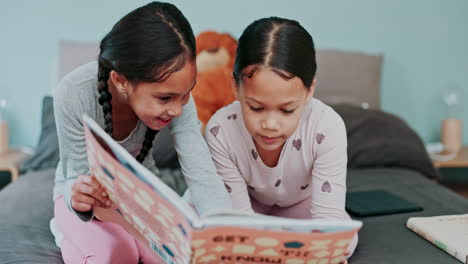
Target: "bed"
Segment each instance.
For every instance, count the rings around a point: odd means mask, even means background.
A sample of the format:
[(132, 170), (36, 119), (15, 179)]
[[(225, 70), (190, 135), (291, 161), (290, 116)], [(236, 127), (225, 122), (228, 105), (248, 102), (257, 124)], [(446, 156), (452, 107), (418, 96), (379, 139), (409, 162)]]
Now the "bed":
[[(455, 259), (404, 227), (408, 217), (466, 213), (468, 209), (468, 200), (437, 183), (437, 173), (425, 151), (423, 143), (414, 131), (402, 119), (380, 110), (380, 67), (382, 63), (382, 56), (338, 51), (319, 51), (318, 56), (318, 84), (316, 97), (330, 104), (343, 118), (347, 127), (349, 168), (347, 177), (348, 191), (385, 189), (422, 206), (424, 210), (420, 212), (371, 217), (358, 219), (364, 222), (358, 247), (349, 262), (353, 264), (366, 263), (460, 263)], [(18, 180), (8, 185), (0, 191), (0, 264), (13, 263), (62, 263), (60, 251), (55, 245), (53, 237), (49, 230), (49, 222), (53, 214), (52, 191), (55, 168), (58, 158), (58, 147), (53, 117), (52, 98), (47, 96), (43, 101), (41, 134), (35, 155), (20, 168), (24, 172)], [(180, 193), (186, 188), (180, 173), (175, 152), (171, 147), (169, 135), (160, 133), (158, 146), (168, 141), (154, 153), (158, 166), (163, 168), (163, 176), (172, 179), (174, 188)], [(95, 44), (60, 42), (60, 76), (81, 63), (94, 57), (97, 49)]]

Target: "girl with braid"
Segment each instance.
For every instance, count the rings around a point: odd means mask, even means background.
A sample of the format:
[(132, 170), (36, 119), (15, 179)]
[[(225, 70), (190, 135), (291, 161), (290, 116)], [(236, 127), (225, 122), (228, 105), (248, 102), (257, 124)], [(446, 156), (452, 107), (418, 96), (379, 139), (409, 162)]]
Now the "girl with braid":
[[(248, 26), (239, 39), (233, 73), (234, 92), (238, 100), (217, 112), (207, 124), (205, 135), (219, 174), (223, 180), (232, 200), (234, 209), (246, 212), (293, 218), (333, 220), (345, 220), (349, 218), (345, 208), (347, 153), (347, 141), (345, 125), (340, 116), (330, 107), (313, 97), (316, 82), (315, 75), (317, 69), (313, 39), (307, 31), (296, 21), (274, 17), (257, 20)], [(347, 256), (351, 255), (357, 245), (357, 235), (348, 249)]]
[(196, 82), (195, 39), (190, 25), (181, 12), (172, 4), (153, 2), (135, 10), (123, 17), (101, 41), (98, 60), (84, 65), (65, 76), (54, 93), (54, 104), (60, 148), (60, 161), (57, 168), (54, 190), (54, 217), (51, 221), (51, 228), (66, 263), (156, 263), (151, 253), (118, 224), (100, 221), (93, 216), (93, 207), (109, 207), (111, 203), (103, 188), (89, 172), (82, 119), (83, 114), (90, 116), (143, 165), (157, 173), (152, 154), (152, 142), (159, 130), (167, 127), (170, 131), (194, 205), (199, 214), (205, 214), (212, 210), (231, 208), (231, 202), (213, 163), (207, 146), (201, 134), (194, 103), (190, 93)]

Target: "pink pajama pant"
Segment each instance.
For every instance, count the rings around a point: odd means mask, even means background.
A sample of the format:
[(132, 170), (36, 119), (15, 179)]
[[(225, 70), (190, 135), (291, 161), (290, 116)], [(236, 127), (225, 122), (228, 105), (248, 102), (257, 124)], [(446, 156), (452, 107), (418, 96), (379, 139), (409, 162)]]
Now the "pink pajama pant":
[(65, 263), (88, 264), (94, 263), (101, 264), (110, 263), (115, 264), (160, 263), (150, 250), (132, 237), (124, 228), (117, 224), (108, 222), (104, 222), (94, 219), (88, 222), (84, 222), (77, 216), (69, 210), (62, 195), (55, 200), (54, 207), (55, 219), (58, 229), (62, 232), (63, 236), (61, 243), (61, 252)]

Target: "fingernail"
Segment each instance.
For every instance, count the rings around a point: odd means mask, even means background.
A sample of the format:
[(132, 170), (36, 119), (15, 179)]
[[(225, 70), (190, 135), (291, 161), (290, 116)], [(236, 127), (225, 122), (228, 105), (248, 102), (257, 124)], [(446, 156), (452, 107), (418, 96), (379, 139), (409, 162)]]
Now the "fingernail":
[(85, 177), (84, 181), (88, 183), (91, 182), (91, 181), (90, 177)]
[(106, 192), (102, 192), (102, 196), (105, 197), (107, 197), (107, 193)]
[(109, 202), (108, 200), (106, 203), (107, 206), (110, 206), (111, 204), (110, 200)]

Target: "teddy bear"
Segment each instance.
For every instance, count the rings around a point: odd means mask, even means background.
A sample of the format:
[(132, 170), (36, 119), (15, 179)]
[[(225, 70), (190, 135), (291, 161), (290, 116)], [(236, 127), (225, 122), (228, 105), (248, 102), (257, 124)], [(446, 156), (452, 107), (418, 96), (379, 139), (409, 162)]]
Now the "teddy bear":
[(197, 69), (197, 82), (192, 92), (193, 97), (196, 105), (199, 120), (201, 121), (203, 130), (209, 120), (214, 113), (221, 108), (229, 104), (235, 100), (233, 89), (233, 82), (232, 75), (237, 45), (237, 40), (229, 34), (212, 31), (205, 31), (196, 36), (197, 55), (196, 59)]

